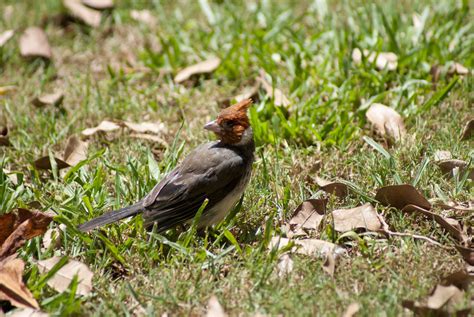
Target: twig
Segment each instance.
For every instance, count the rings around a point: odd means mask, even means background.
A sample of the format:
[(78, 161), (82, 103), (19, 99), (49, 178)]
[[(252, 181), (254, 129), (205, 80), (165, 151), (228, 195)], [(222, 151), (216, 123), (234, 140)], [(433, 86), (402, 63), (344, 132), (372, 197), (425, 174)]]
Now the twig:
[(377, 215), (377, 216), (379, 220), (382, 224), (382, 229), (379, 231), (389, 236), (412, 237), (410, 238), (423, 240), (429, 243), (445, 249), (452, 249), (446, 246), (445, 246), (431, 238), (424, 236), (416, 234), (407, 233), (395, 232), (390, 230), (388, 225), (383, 218), (383, 217), (378, 214)]

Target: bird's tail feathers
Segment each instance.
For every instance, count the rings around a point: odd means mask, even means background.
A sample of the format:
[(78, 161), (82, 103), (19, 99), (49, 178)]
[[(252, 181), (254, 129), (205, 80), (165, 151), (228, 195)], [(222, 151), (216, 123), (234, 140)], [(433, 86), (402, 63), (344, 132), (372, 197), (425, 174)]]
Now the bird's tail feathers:
[(141, 203), (139, 203), (132, 205), (116, 210), (108, 212), (100, 216), (82, 224), (78, 226), (78, 229), (83, 232), (86, 232), (98, 227), (115, 222), (122, 219), (138, 214), (143, 207)]

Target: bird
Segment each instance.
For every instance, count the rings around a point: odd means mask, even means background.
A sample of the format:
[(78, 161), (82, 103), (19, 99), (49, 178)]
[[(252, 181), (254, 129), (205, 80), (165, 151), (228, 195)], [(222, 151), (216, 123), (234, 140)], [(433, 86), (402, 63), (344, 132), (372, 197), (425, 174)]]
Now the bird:
[(204, 125), (204, 129), (212, 132), (216, 135), (218, 140), (205, 143), (198, 146), (185, 157), (183, 161), (168, 174), (144, 197), (136, 203), (120, 209), (108, 212), (98, 217), (79, 225), (78, 229), (84, 233), (94, 229), (123, 219), (141, 214), (145, 228), (155, 230), (160, 233), (177, 226), (192, 222), (198, 211), (207, 199), (207, 204), (202, 211), (197, 227), (201, 229), (212, 225), (221, 222), (241, 198), (251, 178), (255, 147), (253, 133), (247, 113), (248, 108), (252, 105), (252, 99), (245, 99), (237, 103), (221, 110), (216, 119)]

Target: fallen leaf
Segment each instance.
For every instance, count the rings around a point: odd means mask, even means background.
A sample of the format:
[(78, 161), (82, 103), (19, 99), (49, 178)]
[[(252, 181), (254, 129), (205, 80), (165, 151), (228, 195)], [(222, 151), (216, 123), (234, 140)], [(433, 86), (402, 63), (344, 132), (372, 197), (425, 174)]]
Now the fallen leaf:
[(24, 269), (24, 263), (21, 259), (17, 259), (15, 254), (6, 258), (0, 262), (0, 300), (5, 300), (10, 302), (13, 306), (23, 308), (39, 308), (38, 304), (29, 290), (27, 289), (22, 280), (22, 276)]
[(87, 25), (95, 28), (96, 27), (100, 26), (101, 18), (101, 14), (99, 11), (89, 8), (82, 4), (80, 0), (63, 0), (63, 4), (64, 6), (72, 16), (78, 19), (83, 22)]
[(398, 141), (399, 141), (405, 136), (406, 132), (405, 126), (402, 117), (393, 109), (382, 104), (375, 103), (370, 106), (366, 113), (366, 116), (368, 120), (375, 128), (378, 133), (383, 136), (388, 136)]
[(418, 206), (425, 209), (431, 209), (431, 205), (422, 194), (417, 191), (416, 188), (411, 185), (407, 184), (401, 185), (395, 185), (383, 187), (378, 190), (376, 194), (375, 199), (381, 203), (386, 206), (391, 206), (401, 210), (408, 205), (413, 205)]
[(11, 144), (9, 140), (8, 132), (8, 128), (6, 127), (2, 127), (4, 128), (0, 128), (0, 146), (10, 146)]
[(82, 0), (82, 4), (93, 9), (100, 10), (109, 10), (114, 8), (114, 1), (112, 0)]
[(474, 137), (474, 119), (470, 119), (466, 124), (463, 129), (461, 137), (461, 140), (467, 140)]
[(155, 16), (148, 10), (131, 10), (130, 15), (133, 19), (139, 22), (141, 22), (150, 26), (154, 26), (157, 24), (157, 20)]
[(166, 132), (166, 126), (161, 122), (145, 122), (137, 123), (127, 122), (123, 122), (124, 126), (128, 128), (132, 131), (138, 133), (151, 133), (158, 134)]
[(64, 96), (65, 95), (61, 92), (55, 92), (57, 93), (48, 94), (37, 97), (32, 101), (33, 105), (39, 108), (41, 108), (47, 106), (53, 106), (57, 107), (62, 103)]
[(333, 277), (334, 275), (336, 264), (336, 260), (333, 254), (331, 253), (327, 253), (326, 256), (325, 261), (322, 266), (323, 271), (329, 275), (329, 276)]
[(86, 129), (82, 131), (82, 135), (86, 136), (87, 137), (95, 134), (99, 132), (111, 132), (119, 129), (120, 127), (121, 126), (111, 121), (103, 120), (97, 127), (91, 128)]
[(448, 72), (449, 75), (455, 75), (453, 74), (460, 75), (465, 75), (469, 74), (469, 69), (462, 65), (462, 64), (455, 62), (449, 67)]
[[(54, 157), (58, 170), (65, 168), (74, 166), (83, 160), (87, 159), (87, 152), (88, 146), (87, 142), (81, 141), (77, 136), (71, 136), (68, 140), (62, 157)], [(50, 157), (49, 156), (45, 156), (38, 159), (34, 162), (34, 166), (38, 169), (48, 170), (52, 169)]]
[(300, 204), (296, 209), (293, 217), (289, 221), (291, 231), (296, 231), (301, 228), (311, 230), (317, 230), (324, 216), (326, 209), (327, 200), (323, 199), (309, 199)]
[(345, 249), (337, 245), (327, 241), (315, 239), (291, 240), (286, 238), (278, 237), (273, 237), (270, 242), (269, 247), (271, 249), (277, 246), (280, 249), (286, 247), (291, 241), (296, 245), (290, 250), (293, 252), (309, 256), (314, 256), (321, 257), (325, 258), (327, 253), (332, 253), (335, 259), (342, 255), (346, 253)]
[(49, 249), (51, 246), (55, 248), (60, 246), (60, 243), (61, 235), (67, 227), (63, 224), (61, 224), (57, 227), (48, 229), (44, 234), (42, 239), (42, 243), (45, 250)]
[(373, 206), (369, 203), (364, 204), (364, 205), (349, 209), (340, 209), (332, 211), (333, 220), (334, 224), (334, 230), (341, 232), (345, 232), (357, 229), (363, 229), (369, 231), (376, 231), (382, 228), (382, 225)]
[(53, 215), (51, 214), (38, 211), (30, 211), (26, 209), (19, 208), (13, 213), (4, 214), (0, 218), (0, 260), (1, 260), (15, 253), (26, 241), (44, 233), (46, 231), (49, 224), (53, 219)]
[(43, 30), (37, 27), (28, 27), (24, 32), (20, 38), (20, 43), (19, 41), (20, 48), (20, 52), (23, 57), (39, 57), (44, 58), (48, 60), (51, 59), (52, 55), (51, 47), (50, 47), (47, 36)]
[(467, 246), (459, 245), (459, 244), (455, 246), (458, 251), (466, 262), (470, 265), (474, 265), (474, 246)]
[(271, 83), (267, 80), (267, 76), (265, 72), (261, 69), (260, 74), (260, 75), (257, 79), (257, 80), (263, 87), (265, 91), (268, 98), (272, 98), (274, 103), (276, 106), (289, 107), (291, 103), (289, 100), (283, 93), (280, 89), (276, 88), (273, 87)]
[(474, 275), (469, 273), (466, 269), (462, 269), (448, 275), (443, 278), (440, 284), (444, 286), (454, 285), (455, 286), (461, 290), (467, 291), (469, 287), (469, 286), (474, 280)]
[(7, 85), (9, 86), (0, 86), (0, 96), (3, 96), (9, 94), (13, 92), (17, 89), (17, 87), (12, 85)]
[(7, 30), (0, 34), (0, 48), (4, 46), (8, 40), (9, 41), (12, 38), (14, 34), (14, 30)]
[(451, 153), (452, 152), (439, 150), (434, 153), (434, 161), (436, 162), (444, 160), (451, 159), (452, 155)]
[[(368, 50), (363, 50), (363, 54), (370, 63), (374, 63), (375, 60), (375, 65), (378, 70), (382, 70), (386, 69), (390, 71), (393, 71), (397, 69), (398, 60), (398, 56), (394, 53), (390, 52), (372, 52)], [(352, 53), (352, 59), (355, 64), (360, 64), (362, 61), (362, 53), (359, 48), (355, 48)]]
[(46, 313), (39, 310), (34, 309), (30, 308), (25, 308), (23, 309), (17, 309), (12, 311), (8, 313), (8, 317), (47, 317), (50, 315)]
[[(448, 159), (446, 160), (442, 160), (438, 162), (437, 163), (437, 164), (440, 168), (443, 174), (453, 177), (457, 174), (464, 175), (467, 169), (468, 165), (468, 163), (464, 161), (456, 159)], [(469, 171), (468, 178), (473, 179), (474, 179), (474, 169), (470, 168)]]
[(140, 139), (154, 142), (160, 144), (161, 146), (165, 148), (169, 146), (167, 142), (162, 138), (158, 136), (149, 134), (136, 133), (132, 133), (130, 136), (130, 137)]
[(18, 185), (19, 181), (18, 182), (18, 177), (16, 172), (12, 172), (6, 169), (3, 169), (3, 172), (14, 185)]
[[(456, 220), (444, 217), (421, 207), (414, 205), (409, 204), (405, 206), (402, 210), (402, 212), (410, 213), (417, 212), (422, 214), (436, 221), (440, 226), (451, 234), (455, 238), (459, 241), (463, 243), (467, 241), (468, 239), (467, 235), (461, 230), (459, 224)], [(453, 226), (453, 223), (458, 224)]]
[[(47, 284), (60, 293), (68, 289), (69, 285), (76, 275), (78, 276), (78, 282), (76, 294), (83, 295), (89, 294), (92, 290), (92, 282), (93, 274), (87, 266), (79, 261), (69, 260), (69, 262), (58, 270), (47, 282)], [(41, 273), (45, 273), (50, 271), (62, 258), (55, 256), (49, 259), (40, 261), (37, 262), (38, 268)]]
[(348, 193), (348, 188), (346, 184), (340, 182), (334, 181), (329, 181), (318, 177), (317, 176), (315, 180), (317, 184), (321, 189), (329, 194), (335, 195), (337, 197), (342, 199), (346, 197)]
[(292, 272), (294, 265), (294, 263), (289, 254), (284, 254), (279, 258), (278, 262), (277, 267), (278, 276), (282, 277), (287, 275)]
[(355, 316), (360, 309), (360, 305), (359, 304), (354, 302), (355, 303), (351, 303), (346, 309), (342, 316), (343, 317), (351, 317)]
[(227, 316), (223, 308), (215, 295), (212, 295), (208, 302), (208, 309), (206, 315), (208, 317), (223, 317)]
[(181, 83), (191, 78), (192, 76), (202, 74), (208, 74), (213, 72), (220, 66), (221, 61), (218, 57), (214, 57), (201, 62), (196, 64), (185, 68), (178, 72), (174, 79), (175, 83)]

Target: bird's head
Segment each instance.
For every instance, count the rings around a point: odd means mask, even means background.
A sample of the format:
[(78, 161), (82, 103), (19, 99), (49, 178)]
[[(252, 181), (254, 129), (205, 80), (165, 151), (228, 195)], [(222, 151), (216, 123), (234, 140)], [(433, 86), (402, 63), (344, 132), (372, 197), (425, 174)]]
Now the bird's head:
[(241, 142), (243, 137), (245, 137), (245, 133), (250, 127), (250, 123), (247, 114), (247, 110), (252, 104), (252, 99), (245, 99), (221, 111), (216, 120), (210, 122), (205, 125), (204, 128), (215, 133), (221, 141), (227, 144), (237, 144)]

